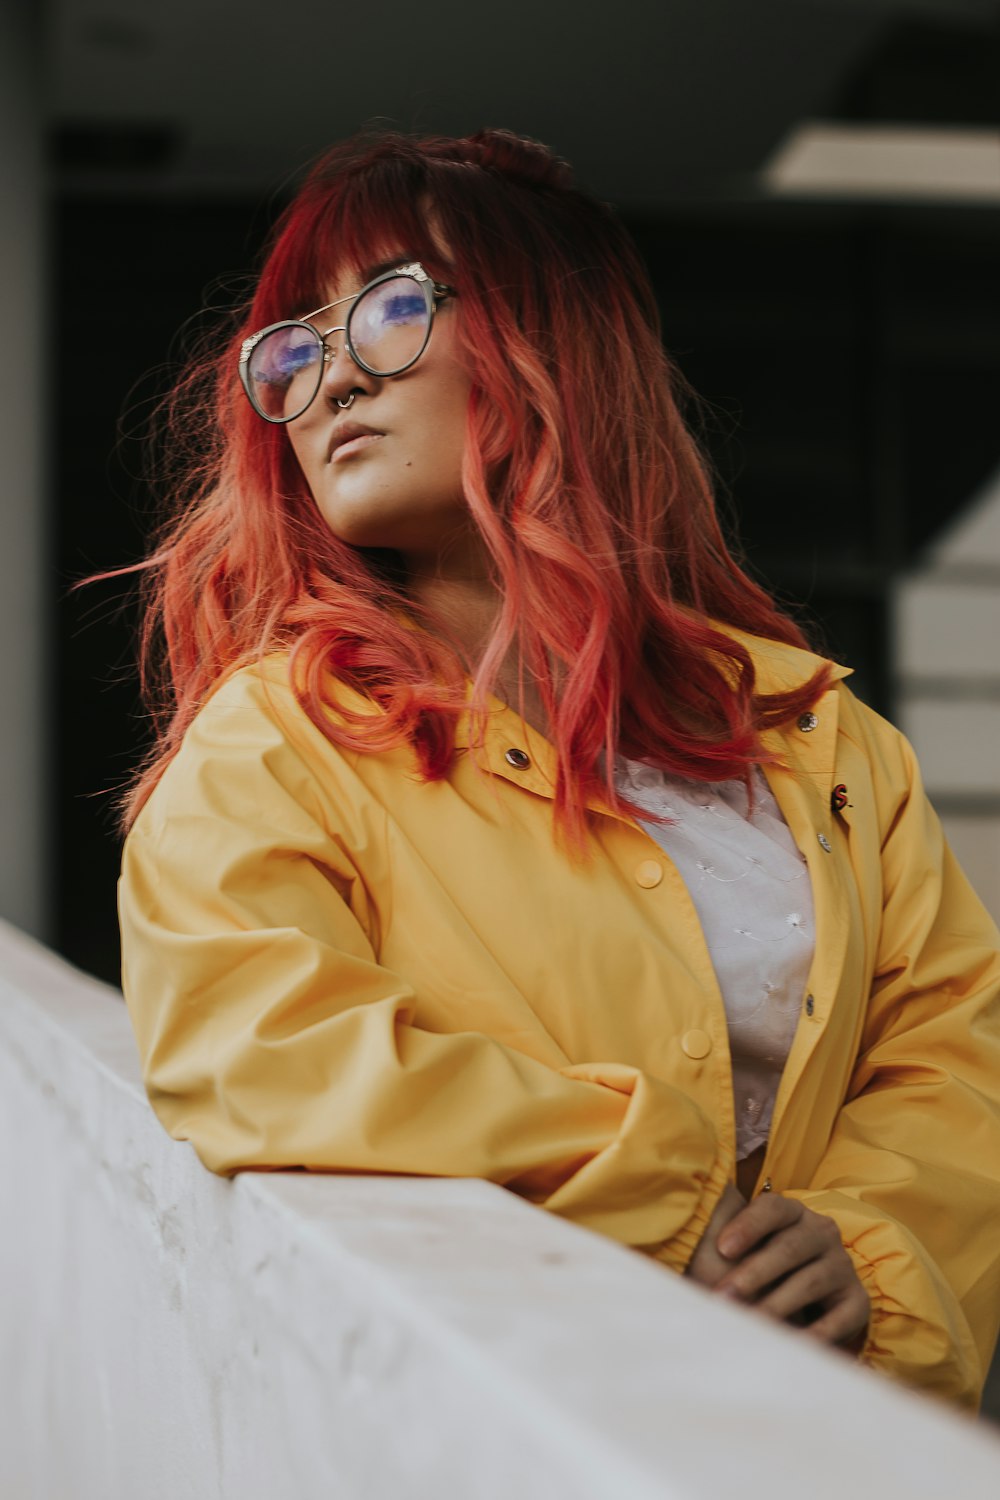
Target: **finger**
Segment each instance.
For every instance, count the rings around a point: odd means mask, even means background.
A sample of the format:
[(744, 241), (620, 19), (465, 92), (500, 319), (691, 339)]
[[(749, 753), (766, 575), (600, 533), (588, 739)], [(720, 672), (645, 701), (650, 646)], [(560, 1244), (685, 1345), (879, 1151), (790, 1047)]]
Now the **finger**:
[(717, 1250), (729, 1259), (738, 1259), (766, 1237), (797, 1222), (803, 1215), (802, 1205), (796, 1200), (785, 1198), (777, 1194), (761, 1195), (734, 1216), (721, 1232), (717, 1240)]
[(850, 1266), (835, 1222), (821, 1214), (812, 1214), (807, 1208), (792, 1224), (776, 1231), (758, 1248), (752, 1248), (718, 1285), (717, 1290), (742, 1299), (752, 1299), (794, 1271), (826, 1256), (840, 1257), (843, 1261), (845, 1275), (850, 1274)]
[[(737, 1294), (757, 1293), (770, 1282), (809, 1262), (827, 1254), (840, 1254), (843, 1250), (839, 1231), (833, 1219), (804, 1209), (792, 1200), (799, 1212), (790, 1224), (774, 1229), (760, 1248), (748, 1250), (718, 1290), (736, 1289)], [(737, 1215), (731, 1223), (738, 1224), (741, 1215)], [(772, 1209), (772, 1216), (777, 1219), (778, 1213)], [(749, 1207), (757, 1209), (757, 1201)]]
[(711, 1242), (703, 1241), (697, 1248), (684, 1273), (689, 1278), (710, 1289), (714, 1288), (730, 1269), (730, 1263), (717, 1253)]
[(844, 1295), (853, 1272), (849, 1263), (842, 1265), (828, 1257), (821, 1257), (801, 1267), (762, 1294), (755, 1303), (758, 1309), (779, 1320), (786, 1321), (816, 1304), (823, 1304), (824, 1317), (832, 1300)]
[(850, 1346), (851, 1352), (858, 1354), (862, 1349), (871, 1314), (870, 1300), (860, 1283), (848, 1288), (843, 1296), (837, 1300), (806, 1328), (808, 1335), (824, 1343)]
[(747, 1252), (718, 1284), (717, 1291), (745, 1300), (752, 1300), (776, 1283), (834, 1250), (822, 1228), (810, 1218), (805, 1218), (772, 1234), (762, 1245)]

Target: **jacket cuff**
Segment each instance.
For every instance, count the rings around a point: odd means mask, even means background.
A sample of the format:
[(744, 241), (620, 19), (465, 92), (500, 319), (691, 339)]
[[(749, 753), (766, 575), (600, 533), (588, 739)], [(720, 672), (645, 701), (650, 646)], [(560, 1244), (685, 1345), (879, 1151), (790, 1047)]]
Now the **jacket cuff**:
[(832, 1190), (788, 1190), (785, 1194), (837, 1222), (843, 1245), (867, 1294), (871, 1310), (867, 1336), (856, 1357), (864, 1365), (974, 1410), (979, 1402), (984, 1375), (981, 1357), (961, 1304), (938, 1268), (906, 1228), (871, 1204)]
[(720, 1150), (692, 1216), (676, 1235), (651, 1251), (655, 1258), (680, 1274), (684, 1273), (707, 1228), (725, 1188), (734, 1182), (734, 1162), (730, 1153)]

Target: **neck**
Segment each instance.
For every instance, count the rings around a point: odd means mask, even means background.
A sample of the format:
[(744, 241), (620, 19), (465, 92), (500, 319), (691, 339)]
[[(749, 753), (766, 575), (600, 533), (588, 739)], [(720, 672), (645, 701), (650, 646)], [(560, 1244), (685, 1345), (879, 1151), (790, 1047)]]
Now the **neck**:
[[(482, 557), (453, 555), (431, 559), (406, 557), (408, 591), (414, 602), (426, 610), (439, 636), (459, 647), (473, 672), (481, 661), (493, 630), (501, 603), (501, 598)], [(496, 695), (518, 711), (522, 695), (519, 680), (519, 659), (516, 647), (512, 646), (500, 667), (495, 684)], [(523, 686), (523, 716), (532, 727), (547, 734), (547, 719), (539, 692), (534, 682), (526, 677)]]
[(478, 665), (493, 627), (500, 602), (499, 594), (491, 578), (484, 558), (471, 549), (430, 557), (406, 555), (407, 590), (414, 602), (425, 611), (443, 637), (457, 644), (472, 667)]

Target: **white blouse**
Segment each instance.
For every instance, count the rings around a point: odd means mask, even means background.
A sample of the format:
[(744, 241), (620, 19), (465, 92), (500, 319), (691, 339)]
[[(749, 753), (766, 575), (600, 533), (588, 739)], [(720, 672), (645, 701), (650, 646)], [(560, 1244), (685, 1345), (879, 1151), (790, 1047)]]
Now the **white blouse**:
[(753, 769), (753, 809), (743, 782), (708, 783), (688, 781), (620, 757), (615, 764), (615, 787), (636, 807), (671, 819), (661, 824), (639, 821), (676, 867), (685, 882), (699, 918), (725, 1006), (732, 1059), (738, 1160), (744, 1158), (767, 1140), (776, 1093), (796, 1029), (814, 949), (814, 919), (812, 893), (805, 858), (798, 849), (761, 770)]

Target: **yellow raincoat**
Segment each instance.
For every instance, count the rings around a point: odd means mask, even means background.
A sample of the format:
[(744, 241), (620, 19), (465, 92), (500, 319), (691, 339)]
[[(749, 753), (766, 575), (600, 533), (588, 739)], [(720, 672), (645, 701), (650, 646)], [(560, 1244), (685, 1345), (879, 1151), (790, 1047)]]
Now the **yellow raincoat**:
[[(733, 1100), (725, 1012), (695, 911), (679, 874), (640, 826), (594, 803), (593, 858), (574, 863), (552, 839), (553, 748), (498, 702), (481, 751), (459, 733), (455, 767), (445, 782), (421, 783), (410, 750), (363, 755), (336, 750), (294, 703), (282, 657), (229, 678), (204, 707), (126, 841), (120, 892), (125, 987), (152, 1104), (169, 1133), (192, 1143), (211, 1170), (295, 1167), (489, 1178), (572, 1220), (684, 1269), (734, 1168)], [(816, 910), (816, 952), (759, 1182), (834, 1218), (873, 1303), (864, 1360), (910, 1382), (974, 1405), (985, 1375), (1000, 1313), (1000, 937), (946, 849), (906, 741), (852, 696), (839, 679), (807, 719), (765, 737), (784, 763), (766, 775), (810, 870)], [(819, 660), (797, 649), (741, 637), (753, 651), (764, 692), (807, 681)], [(830, 801), (838, 783), (847, 788), (842, 811)]]

